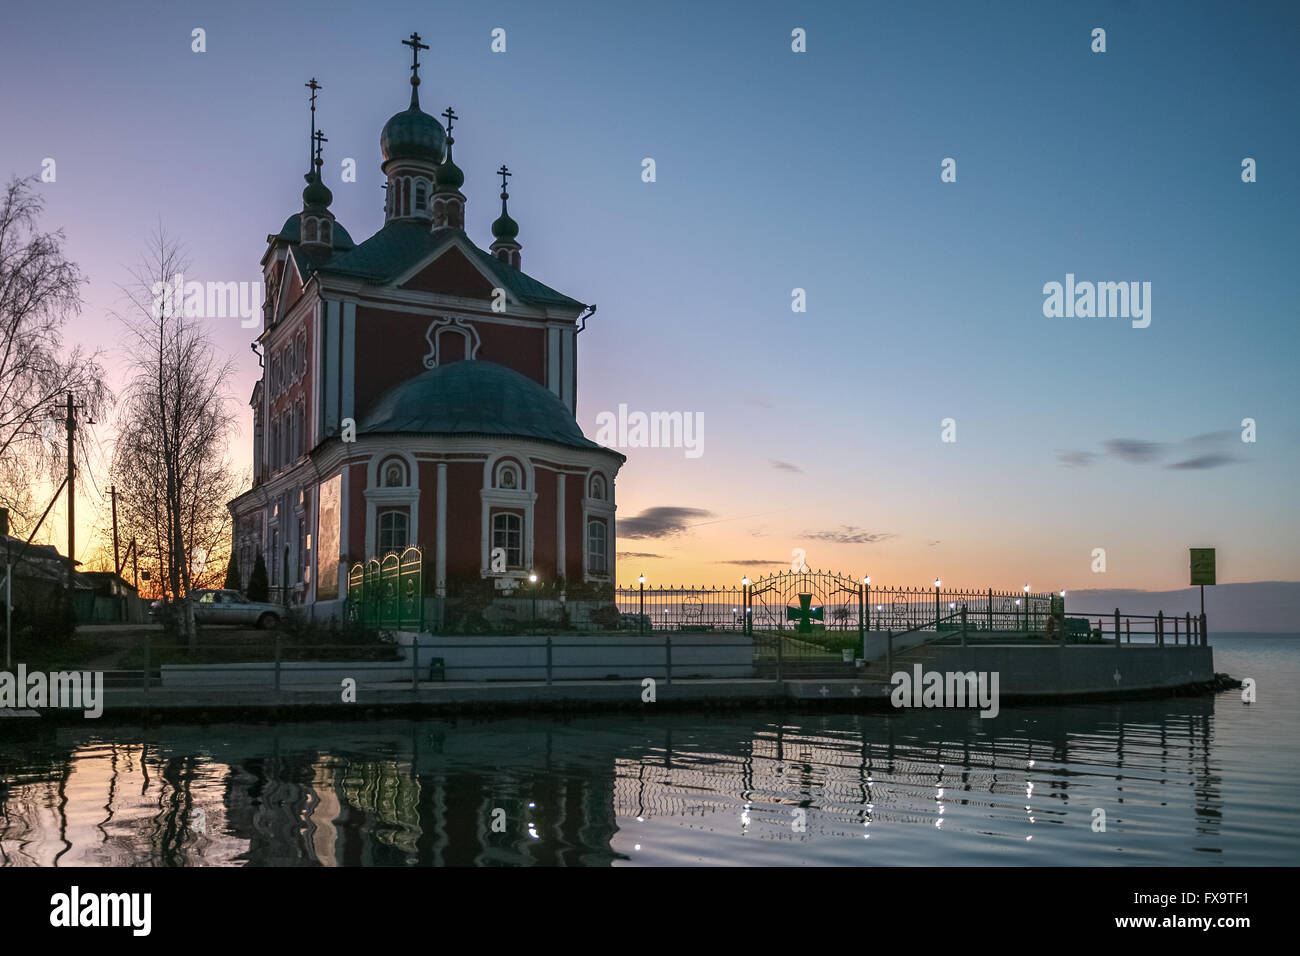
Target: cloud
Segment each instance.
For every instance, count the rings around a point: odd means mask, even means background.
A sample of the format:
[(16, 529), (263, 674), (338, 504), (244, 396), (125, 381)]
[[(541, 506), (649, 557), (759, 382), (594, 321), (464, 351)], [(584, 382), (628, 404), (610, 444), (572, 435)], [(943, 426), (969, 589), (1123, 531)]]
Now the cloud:
[(628, 552), (620, 551), (615, 553), (618, 559), (630, 559), (634, 558), (649, 559), (661, 559), (663, 556), (657, 554), (640, 552)]
[(1058, 452), (1058, 460), (1064, 465), (1071, 467), (1085, 467), (1091, 465), (1098, 456), (1096, 453), (1084, 451), (1072, 450)]
[(787, 562), (780, 560), (775, 560), (771, 561), (755, 559), (739, 559), (737, 560), (726, 560), (714, 562), (718, 564), (748, 567), (755, 567), (764, 566), (783, 565)]
[(1154, 460), (1162, 453), (1162, 443), (1135, 439), (1112, 439), (1103, 443), (1110, 454), (1132, 464), (1144, 464)]
[(1186, 443), (1218, 443), (1226, 441), (1236, 441), (1239, 436), (1238, 432), (1231, 430), (1223, 430), (1219, 431), (1205, 433), (1186, 439)]
[(1170, 469), (1181, 470), (1202, 470), (1214, 468), (1234, 463), (1238, 460), (1228, 455), (1213, 453), (1206, 453), (1165, 466)]
[(797, 473), (803, 473), (803, 470), (797, 466), (783, 461), (776, 460), (772, 460), (771, 463), (774, 468), (781, 470)]
[(845, 525), (839, 530), (835, 530), (812, 532), (805, 532), (804, 536), (814, 540), (824, 541), (833, 543), (858, 544), (875, 543), (897, 537), (895, 533), (868, 532), (855, 526)]
[(689, 519), (713, 517), (713, 513), (702, 509), (667, 506), (648, 508), (634, 517), (617, 520), (616, 525), (616, 536), (625, 539), (667, 538), (685, 532)]

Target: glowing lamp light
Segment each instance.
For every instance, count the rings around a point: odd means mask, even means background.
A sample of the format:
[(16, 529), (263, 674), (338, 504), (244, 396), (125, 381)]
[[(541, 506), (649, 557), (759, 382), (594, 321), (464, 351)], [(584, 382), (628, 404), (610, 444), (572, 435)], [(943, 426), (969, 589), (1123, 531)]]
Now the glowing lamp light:
[(646, 578), (643, 574), (639, 576), (638, 580), (640, 584), (644, 585), (646, 581)]
[(1030, 592), (1031, 588), (1029, 584), (1024, 585), (1024, 590), (1027, 595)]
[(748, 587), (751, 583), (747, 576), (742, 578), (742, 585)]
[(934, 586), (937, 588), (941, 586), (941, 582), (940, 579), (936, 578), (934, 582)]
[(538, 579), (537, 575), (534, 573), (530, 573), (528, 579), (530, 583), (536, 583)]
[(871, 580), (869, 576), (865, 576), (862, 583), (868, 585), (869, 585)]

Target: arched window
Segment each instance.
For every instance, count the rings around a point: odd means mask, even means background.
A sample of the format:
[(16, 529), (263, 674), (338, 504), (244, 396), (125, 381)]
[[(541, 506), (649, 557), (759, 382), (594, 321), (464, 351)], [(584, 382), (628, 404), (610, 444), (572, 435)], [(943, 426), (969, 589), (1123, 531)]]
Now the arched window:
[(498, 548), (504, 549), (507, 568), (519, 568), (523, 566), (522, 538), (522, 520), (518, 514), (502, 512), (494, 515), (492, 522), (492, 546), (494, 550)]
[(323, 219), (320, 224), (320, 230), (319, 241), (326, 244), (331, 243), (331, 236), (332, 232), (330, 219)]
[(303, 220), (302, 239), (303, 243), (316, 241), (317, 237), (317, 220), (314, 218), (306, 218)]
[(597, 474), (592, 476), (590, 484), (590, 497), (595, 500), (605, 500), (606, 496), (606, 489), (605, 480), (602, 475)]
[(406, 548), (409, 543), (408, 538), (408, 516), (404, 511), (389, 510), (378, 513), (378, 551), (381, 555), (393, 552), (399, 552)]
[(498, 487), (505, 490), (517, 490), (520, 486), (518, 468), (512, 464), (504, 464), (499, 468), (498, 475)]
[(382, 487), (404, 487), (408, 484), (406, 463), (402, 459), (396, 458), (389, 458), (382, 463), (380, 470), (380, 483)]
[(606, 574), (608, 570), (607, 551), (607, 535), (606, 526), (603, 521), (590, 521), (587, 528), (588, 536), (588, 571), (593, 574)]
[(425, 181), (421, 180), (416, 182), (415, 195), (415, 211), (422, 212), (426, 210), (427, 192), (427, 187)]

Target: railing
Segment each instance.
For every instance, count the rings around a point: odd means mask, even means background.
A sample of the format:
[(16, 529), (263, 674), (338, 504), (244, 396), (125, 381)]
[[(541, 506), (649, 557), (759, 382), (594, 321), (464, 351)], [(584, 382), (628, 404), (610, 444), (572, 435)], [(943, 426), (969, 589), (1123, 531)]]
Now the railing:
[(1160, 646), (1208, 646), (1208, 625), (1206, 615), (1185, 612), (1181, 617), (1177, 614), (1166, 615), (1161, 611), (1154, 615), (1124, 614), (1117, 608), (1110, 612), (1080, 612), (1072, 610), (1066, 613), (1067, 628), (1070, 619), (1087, 620), (1089, 637), (1100, 643), (1131, 644), (1133, 636), (1153, 638), (1150, 643)]
[[(246, 689), (257, 684), (249, 678), (258, 675), (269, 678), (269, 686), (278, 693), (285, 689), (286, 664), (311, 665), (321, 673), (317, 684), (331, 684), (342, 669), (392, 675), (391, 681), (368, 679), (372, 683), (409, 683), (412, 691), (424, 682), (445, 682), (446, 659), (437, 655), (449, 650), (513, 651), (515, 659), (503, 661), (504, 655), (495, 655), (495, 661), (461, 663), (453, 666), (470, 671), (526, 671), (548, 684), (563, 680), (586, 680), (607, 675), (612, 667), (636, 673), (629, 680), (657, 674), (661, 667), (666, 683), (671, 683), (675, 669), (688, 675), (702, 668), (747, 670), (735, 679), (752, 680), (756, 657), (752, 647), (740, 642), (714, 642), (690, 639), (677, 647), (690, 651), (721, 648), (746, 651), (743, 661), (708, 661), (674, 665), (672, 635), (667, 633), (662, 641), (613, 643), (596, 640), (558, 640), (549, 636), (530, 644), (493, 642), (491, 638), (458, 642), (413, 640), (411, 644), (381, 643), (357, 644), (285, 644), (278, 633), (269, 646), (205, 645), (177, 647), (165, 663), (146, 634), (138, 686), (146, 694), (161, 683), (161, 667), (203, 668), (204, 673), (233, 675), (229, 684), (207, 684), (210, 689)], [(659, 650), (663, 656), (659, 661), (632, 662), (612, 659), (555, 662), (555, 650), (613, 649), (625, 650)], [(236, 653), (256, 659), (210, 663), (196, 658), (205, 652)], [(340, 652), (362, 651), (377, 655), (375, 659), (328, 659)], [(526, 651), (545, 650), (544, 662), (528, 662)], [(124, 676), (129, 680), (134, 670), (114, 672), (114, 686), (120, 686)], [(554, 675), (557, 670), (591, 672), (563, 679)], [(518, 676), (501, 679), (520, 680)]]
[[(900, 631), (934, 626), (937, 618), (951, 616), (964, 607), (968, 613), (968, 625), (971, 630), (1004, 631), (1042, 631), (1051, 613), (1051, 594), (1013, 591), (902, 587), (860, 586), (854, 584), (852, 593), (826, 594), (820, 624), (827, 630), (855, 631), (860, 629), (876, 631)], [(753, 617), (752, 630), (793, 630), (782, 602), (766, 603), (745, 587), (621, 586), (615, 589), (615, 601), (630, 630), (744, 630), (746, 613)]]

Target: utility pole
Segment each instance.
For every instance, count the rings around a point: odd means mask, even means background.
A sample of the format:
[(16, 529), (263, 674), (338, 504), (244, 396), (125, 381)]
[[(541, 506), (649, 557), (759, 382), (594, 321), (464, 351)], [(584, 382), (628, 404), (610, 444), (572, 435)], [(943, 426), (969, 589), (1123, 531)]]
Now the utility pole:
[(115, 575), (121, 576), (122, 565), (119, 560), (119, 544), (117, 514), (115, 486), (110, 485), (110, 492), (112, 511), (114, 559)]
[(66, 400), (67, 462), (67, 500), (68, 522), (68, 567), (67, 600), (71, 604), (73, 597), (75, 566), (75, 468), (74, 459), (76, 423), (72, 392), (68, 392)]
[(138, 597), (139, 583), (138, 558), (136, 547), (136, 539), (132, 537), (130, 548), (132, 558), (133, 568), (133, 581)]

